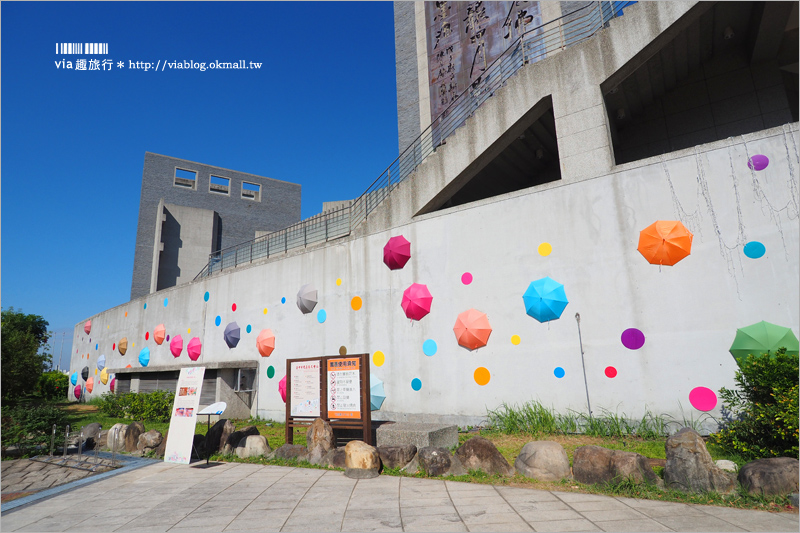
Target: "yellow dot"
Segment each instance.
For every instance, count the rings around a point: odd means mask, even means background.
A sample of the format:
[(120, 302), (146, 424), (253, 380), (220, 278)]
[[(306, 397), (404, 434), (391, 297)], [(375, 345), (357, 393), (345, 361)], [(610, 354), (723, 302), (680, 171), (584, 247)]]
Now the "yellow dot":
[(373, 355), (373, 362), (375, 365), (379, 367), (383, 365), (385, 361), (385, 356), (383, 352), (381, 351), (376, 351)]
[(187, 334), (191, 334), (191, 328), (188, 328), (187, 330)]
[(478, 385), (485, 386), (490, 380), (490, 372), (485, 367), (480, 367), (475, 370), (474, 375), (474, 379)]
[(357, 311), (361, 309), (363, 303), (361, 298), (358, 296), (356, 296), (352, 298), (351, 302), (351, 306), (353, 310)]
[(339, 353), (341, 356), (345, 356), (347, 353), (347, 349), (345, 346), (341, 346), (339, 349)]
[(110, 325), (107, 325), (107, 329), (110, 329)]
[(96, 376), (98, 372), (96, 368), (95, 370), (95, 374)]
[(341, 278), (337, 278), (336, 280), (336, 284), (337, 286), (341, 286), (342, 282)]
[(132, 343), (132, 348), (135, 347), (135, 342)]
[(264, 308), (263, 313), (264, 314), (266, 315), (268, 313), (268, 309), (266, 308)]
[(521, 339), (519, 335), (512, 335), (511, 340), (512, 344), (515, 345), (519, 345), (521, 341)]
[(549, 256), (552, 251), (552, 247), (550, 243), (544, 242), (539, 245), (538, 249), (538, 253), (542, 256)]

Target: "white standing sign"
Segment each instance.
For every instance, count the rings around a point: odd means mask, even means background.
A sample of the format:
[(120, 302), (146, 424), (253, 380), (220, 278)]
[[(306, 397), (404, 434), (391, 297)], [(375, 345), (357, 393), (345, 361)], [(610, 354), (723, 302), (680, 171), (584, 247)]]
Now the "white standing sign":
[(294, 417), (320, 417), (320, 360), (313, 361), (291, 362), (291, 383), (290, 414)]
[(205, 367), (192, 367), (181, 369), (172, 411), (164, 458), (165, 462), (184, 464), (189, 464), (191, 460), (191, 454), (204, 375)]

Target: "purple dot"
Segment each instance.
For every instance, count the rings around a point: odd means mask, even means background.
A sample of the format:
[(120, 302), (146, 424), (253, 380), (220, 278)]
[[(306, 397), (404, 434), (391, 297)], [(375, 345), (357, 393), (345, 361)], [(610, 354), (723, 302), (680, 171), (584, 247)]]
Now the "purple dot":
[(169, 342), (170, 338), (170, 337), (168, 334), (166, 337), (166, 341)]
[(621, 336), (621, 341), (624, 346), (629, 349), (633, 350), (637, 350), (643, 346), (645, 342), (645, 337), (643, 333), (639, 330), (635, 328), (629, 328), (624, 331)]
[(748, 163), (748, 167), (756, 171), (760, 171), (766, 168), (769, 164), (769, 160), (767, 156), (758, 154), (751, 157)]
[(473, 279), (473, 277), (471, 273), (470, 272), (466, 272), (462, 275), (461, 280), (464, 285), (468, 285), (472, 283)]

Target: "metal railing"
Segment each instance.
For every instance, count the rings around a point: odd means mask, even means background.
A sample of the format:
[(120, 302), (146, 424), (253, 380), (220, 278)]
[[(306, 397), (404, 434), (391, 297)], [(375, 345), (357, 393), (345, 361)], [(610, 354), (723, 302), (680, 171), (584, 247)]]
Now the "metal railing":
[(287, 252), (292, 249), (349, 235), (375, 208), (431, 154), (440, 146), (488, 99), (510, 79), (522, 66), (542, 60), (590, 38), (607, 25), (611, 19), (621, 16), (624, 8), (636, 2), (615, 1), (611, 2), (592, 2), (570, 13), (529, 30), (519, 37), (447, 107), (380, 175), (362, 195), (345, 207), (320, 214), (275, 232), (210, 254), (208, 263), (194, 279), (197, 279), (256, 260)]

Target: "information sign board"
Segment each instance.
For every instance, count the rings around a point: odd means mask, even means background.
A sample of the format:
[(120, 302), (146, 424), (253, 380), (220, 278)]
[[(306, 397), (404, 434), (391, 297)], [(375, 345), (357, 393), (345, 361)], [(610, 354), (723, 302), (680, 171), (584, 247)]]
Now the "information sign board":
[(290, 411), (291, 416), (302, 417), (320, 417), (320, 360), (312, 360), (310, 361), (291, 362)]
[(165, 462), (184, 464), (190, 464), (191, 456), (205, 367), (186, 367), (181, 369), (176, 390), (172, 411), (164, 458)]
[(359, 376), (359, 358), (344, 358), (340, 359), (327, 359), (328, 406), (328, 418), (335, 419), (351, 418), (356, 419), (360, 418), (360, 412), (361, 394)]

